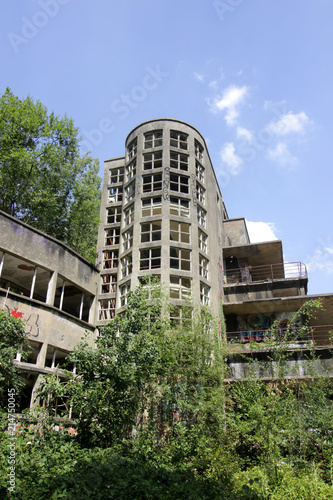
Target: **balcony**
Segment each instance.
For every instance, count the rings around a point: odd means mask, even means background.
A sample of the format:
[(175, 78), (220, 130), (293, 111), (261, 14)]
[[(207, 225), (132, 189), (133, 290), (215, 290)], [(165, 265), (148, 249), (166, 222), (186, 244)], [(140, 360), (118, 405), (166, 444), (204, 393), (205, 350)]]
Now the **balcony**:
[(224, 286), (243, 284), (248, 284), (260, 282), (274, 282), (280, 280), (294, 280), (307, 279), (307, 273), (306, 264), (299, 262), (293, 262), (291, 263), (284, 263), (268, 264), (257, 266), (252, 266), (250, 265), (239, 268), (231, 269), (226, 269), (224, 273)]
[(247, 330), (242, 329), (234, 332), (227, 332), (226, 336), (228, 344), (233, 344), (236, 351), (260, 350), (269, 348), (272, 341), (277, 344), (285, 343), (287, 348), (303, 347), (307, 346), (316, 347), (328, 347), (333, 346), (333, 325), (318, 325), (314, 326), (295, 326), (290, 328), (280, 327), (272, 334), (271, 329), (265, 329), (263, 328)]

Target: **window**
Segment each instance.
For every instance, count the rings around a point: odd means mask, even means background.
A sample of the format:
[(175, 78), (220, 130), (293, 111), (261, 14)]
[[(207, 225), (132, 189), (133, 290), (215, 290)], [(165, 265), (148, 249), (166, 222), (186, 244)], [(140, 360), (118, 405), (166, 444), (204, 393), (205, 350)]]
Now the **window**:
[(120, 233), (120, 228), (111, 228), (105, 230), (105, 246), (119, 245)]
[(205, 172), (205, 168), (198, 162), (196, 162), (196, 176), (199, 181), (204, 182)]
[(155, 275), (146, 276), (142, 276), (138, 278), (139, 282), (144, 288), (146, 292), (146, 299), (150, 299), (154, 298), (154, 289), (156, 289), (158, 293), (159, 289), (157, 285), (161, 282), (161, 275), (157, 275), (153, 274)]
[(117, 287), (117, 274), (109, 274), (105, 275), (102, 275), (101, 278), (102, 279), (101, 292), (102, 294), (111, 293), (116, 293)]
[(144, 134), (144, 149), (153, 148), (162, 146), (162, 130), (154, 130), (156, 131), (149, 132)]
[(127, 208), (124, 212), (124, 222), (125, 226), (126, 226), (132, 223), (134, 219), (134, 204), (131, 205), (131, 206)]
[(121, 259), (122, 278), (126, 277), (127, 276), (132, 273), (132, 254), (128, 254), (128, 255)]
[(189, 327), (191, 323), (192, 317), (192, 311), (190, 307), (189, 307), (172, 306), (170, 310), (170, 320), (171, 326), (175, 327), (180, 326)]
[(128, 182), (133, 178), (135, 177), (136, 171), (136, 159), (133, 160), (133, 161), (126, 166), (126, 182)]
[(189, 278), (176, 276), (170, 276), (170, 297), (174, 299), (185, 299), (190, 297), (191, 295), (191, 281)]
[(121, 286), (120, 287), (120, 302), (121, 306), (122, 306), (126, 305), (128, 300), (128, 296), (130, 292), (130, 281), (127, 282)]
[(187, 200), (175, 197), (170, 197), (170, 215), (175, 215), (177, 216), (189, 218), (189, 200)]
[(122, 212), (121, 207), (113, 207), (107, 209), (107, 223), (109, 224), (120, 223), (121, 221), (121, 214)]
[(161, 197), (156, 197), (152, 198), (148, 198), (142, 199), (142, 217), (161, 215), (161, 205), (162, 201)]
[(203, 278), (208, 279), (208, 266), (209, 262), (206, 258), (201, 255), (199, 255), (199, 273)]
[(191, 267), (191, 254), (190, 250), (171, 247), (170, 250), (170, 268), (173, 269), (179, 269), (187, 271), (190, 271)]
[(207, 236), (204, 232), (199, 229), (198, 230), (198, 243), (199, 249), (207, 253), (207, 241), (208, 237)]
[(194, 141), (195, 145), (195, 155), (198, 160), (202, 162), (203, 160), (203, 155), (204, 149), (200, 143), (196, 140)]
[(145, 270), (159, 268), (161, 267), (161, 248), (147, 248), (149, 249), (140, 250), (140, 270)]
[(177, 174), (171, 173), (170, 174), (170, 190), (187, 194), (189, 193), (189, 177)]
[(176, 148), (186, 150), (188, 149), (188, 142), (187, 144), (188, 139), (188, 135), (178, 131), (172, 131), (174, 130), (170, 131), (170, 146)]
[(156, 191), (161, 190), (162, 188), (162, 173), (158, 173), (160, 174), (155, 174), (147, 175), (143, 176), (143, 192)]
[(123, 182), (124, 170), (123, 166), (118, 168), (110, 169), (110, 184), (121, 183)]
[(123, 232), (122, 237), (123, 248), (123, 252), (129, 249), (133, 246), (133, 227)]
[(114, 299), (103, 299), (99, 301), (99, 320), (109, 320), (114, 318), (115, 314), (115, 308), (116, 300)]
[(131, 160), (137, 153), (137, 138), (136, 138), (128, 145), (127, 152), (128, 156), (128, 160)]
[(143, 155), (144, 160), (143, 165), (144, 170), (154, 169), (163, 167), (162, 166), (162, 151), (155, 151), (157, 152), (147, 153)]
[(201, 303), (205, 305), (209, 305), (209, 301), (210, 287), (200, 282), (200, 299)]
[(197, 181), (196, 186), (196, 195), (197, 199), (200, 203), (205, 204), (205, 195), (206, 191)]
[(150, 242), (161, 240), (161, 221), (152, 221), (154, 222), (149, 222), (141, 224), (141, 243), (145, 243)]
[(111, 203), (121, 202), (123, 198), (123, 188), (121, 187), (112, 187), (108, 189), (108, 201), (109, 205)]
[(112, 250), (108, 251), (103, 252), (103, 269), (108, 269), (117, 268), (118, 266), (118, 251)]
[(182, 222), (170, 221), (170, 240), (185, 243), (190, 243), (190, 224), (184, 223)]
[(170, 154), (170, 167), (173, 168), (185, 171), (188, 171), (188, 155), (171, 151)]
[(125, 189), (125, 203), (127, 203), (131, 201), (135, 196), (135, 181), (132, 182), (132, 183), (128, 185)]
[(207, 213), (206, 210), (205, 210), (199, 206), (197, 206), (197, 217), (198, 223), (201, 227), (206, 228), (206, 217)]

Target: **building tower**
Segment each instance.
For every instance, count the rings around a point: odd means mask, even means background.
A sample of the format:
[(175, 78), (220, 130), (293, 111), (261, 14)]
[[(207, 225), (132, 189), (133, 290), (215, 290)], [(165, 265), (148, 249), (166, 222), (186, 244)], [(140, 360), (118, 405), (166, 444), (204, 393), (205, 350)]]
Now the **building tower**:
[(222, 268), (223, 220), (227, 218), (226, 210), (204, 139), (194, 127), (179, 120), (158, 119), (148, 121), (133, 129), (127, 136), (125, 156), (106, 160), (101, 207), (101, 222), (98, 241), (101, 276), (99, 295), (98, 325), (105, 324), (126, 306), (128, 292), (152, 274), (170, 287), (170, 294), (175, 306), (175, 321), (181, 320), (183, 301), (191, 297), (194, 305), (205, 304), (212, 306), (213, 312), (219, 315), (222, 305), (223, 283)]

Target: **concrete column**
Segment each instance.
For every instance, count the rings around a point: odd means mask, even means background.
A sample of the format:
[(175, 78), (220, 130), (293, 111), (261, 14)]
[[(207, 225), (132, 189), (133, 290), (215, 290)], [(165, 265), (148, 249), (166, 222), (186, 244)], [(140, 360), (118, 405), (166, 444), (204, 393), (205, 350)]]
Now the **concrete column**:
[(46, 304), (53, 306), (55, 298), (57, 281), (58, 277), (58, 274), (55, 270), (51, 275), (48, 285), (46, 301)]

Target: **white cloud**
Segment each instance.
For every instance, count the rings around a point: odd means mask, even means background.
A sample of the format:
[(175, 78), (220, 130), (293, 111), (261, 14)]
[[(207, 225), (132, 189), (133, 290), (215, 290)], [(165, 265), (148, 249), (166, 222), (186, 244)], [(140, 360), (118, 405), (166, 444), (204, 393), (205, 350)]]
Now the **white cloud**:
[(297, 158), (291, 155), (286, 144), (282, 142), (278, 142), (274, 149), (269, 149), (268, 152), (268, 157), (272, 160), (277, 162), (278, 163), (283, 166), (291, 166), (291, 167), (296, 165), (298, 161)]
[(194, 78), (199, 81), (202, 82), (204, 82), (205, 76), (202, 74), (194, 72)]
[(279, 120), (272, 122), (268, 125), (268, 129), (278, 136), (285, 136), (291, 133), (303, 134), (310, 121), (306, 114), (302, 112), (295, 114), (290, 111), (282, 116)]
[(229, 171), (231, 175), (238, 175), (240, 168), (242, 164), (242, 160), (235, 152), (235, 148), (233, 143), (229, 142), (224, 144), (220, 154), (221, 154), (221, 158), (224, 164), (228, 167), (228, 171)]
[(218, 96), (213, 99), (210, 103), (211, 109), (214, 112), (225, 111), (225, 119), (228, 126), (236, 125), (235, 124), (239, 115), (239, 107), (244, 101), (248, 94), (249, 90), (247, 86), (240, 87), (233, 85), (231, 85), (223, 91), (222, 96)]
[(217, 80), (214, 80), (208, 83), (210, 84), (208, 85), (209, 87), (215, 89), (215, 91), (218, 87), (218, 83)]
[(247, 129), (239, 126), (237, 129), (236, 134), (237, 132), (237, 137), (241, 139), (245, 139), (246, 141), (251, 142), (253, 139), (253, 133)]
[(314, 272), (315, 271), (324, 271), (329, 274), (333, 274), (333, 246), (331, 247), (320, 248), (315, 251), (313, 256), (309, 257), (309, 261), (306, 264), (308, 271)]
[(246, 223), (251, 243), (264, 242), (275, 240), (277, 240), (275, 233), (277, 230), (274, 223), (256, 222), (246, 221)]

